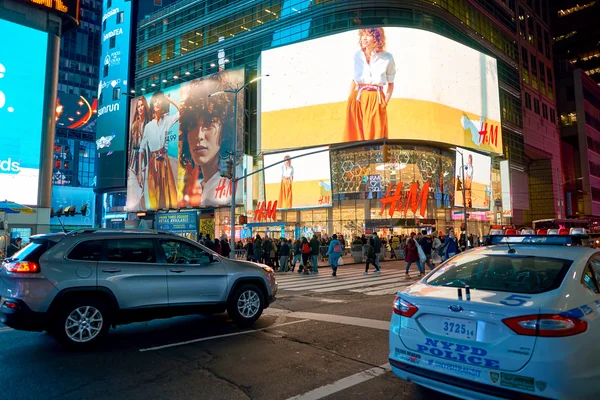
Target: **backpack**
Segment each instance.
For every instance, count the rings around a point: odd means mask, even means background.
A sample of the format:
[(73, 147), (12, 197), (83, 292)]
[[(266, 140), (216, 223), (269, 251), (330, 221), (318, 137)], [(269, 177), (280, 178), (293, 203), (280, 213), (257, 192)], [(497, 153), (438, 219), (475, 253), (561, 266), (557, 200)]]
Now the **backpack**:
[(341, 253), (342, 252), (342, 248), (340, 244), (339, 243), (334, 245), (333, 252), (337, 253)]
[(305, 244), (302, 244), (302, 252), (305, 253), (310, 253), (310, 247), (307, 243), (303, 243)]

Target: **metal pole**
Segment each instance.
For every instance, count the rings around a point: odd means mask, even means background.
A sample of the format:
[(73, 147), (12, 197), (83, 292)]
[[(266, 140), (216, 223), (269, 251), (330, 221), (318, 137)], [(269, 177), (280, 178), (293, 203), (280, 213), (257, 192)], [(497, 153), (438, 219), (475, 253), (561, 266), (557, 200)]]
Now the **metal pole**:
[(462, 172), (462, 189), (463, 203), (464, 213), (465, 235), (465, 242), (466, 248), (464, 249), (468, 249), (468, 235), (467, 212), (466, 195), (465, 180), (465, 176), (464, 169), (465, 171), (464, 160), (464, 155), (463, 153), (459, 151), (460, 156), (461, 154)]
[(557, 175), (558, 191), (559, 210), (559, 214), (558, 219), (563, 218), (563, 197), (561, 181), (560, 173), (558, 167), (556, 170)]
[(234, 92), (234, 108), (233, 106), (234, 121), (233, 150), (231, 156), (232, 177), (231, 178), (231, 199), (230, 222), (230, 258), (235, 260), (235, 220), (236, 198), (236, 158), (238, 134), (237, 130), (238, 126), (237, 107), (239, 91), (243, 89), (243, 87)]

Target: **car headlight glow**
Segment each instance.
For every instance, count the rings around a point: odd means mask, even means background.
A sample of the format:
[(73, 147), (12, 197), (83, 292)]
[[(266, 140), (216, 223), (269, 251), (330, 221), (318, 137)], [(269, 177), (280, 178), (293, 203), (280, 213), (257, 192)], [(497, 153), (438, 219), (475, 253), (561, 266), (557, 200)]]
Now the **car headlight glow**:
[(263, 269), (264, 270), (268, 273), (274, 273), (274, 270), (270, 267), (265, 265), (261, 265), (261, 266)]

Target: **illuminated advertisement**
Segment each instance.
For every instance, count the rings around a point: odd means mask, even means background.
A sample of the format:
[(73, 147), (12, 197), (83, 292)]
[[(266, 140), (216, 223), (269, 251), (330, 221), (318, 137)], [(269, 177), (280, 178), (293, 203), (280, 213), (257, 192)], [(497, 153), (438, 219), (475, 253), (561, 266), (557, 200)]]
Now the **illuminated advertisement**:
[(3, 200), (7, 197), (11, 201), (27, 205), (37, 206), (43, 117), (47, 48), (47, 33), (6, 21), (0, 19), (0, 38), (19, 38), (19, 40), (3, 40), (0, 57), (0, 188), (4, 189)]
[[(83, 205), (87, 206), (87, 210), (86, 215), (77, 215), (66, 217), (60, 217), (65, 226), (94, 226), (95, 204), (95, 195), (92, 189), (88, 188), (65, 186), (53, 185), (52, 190), (52, 207), (55, 211), (62, 207), (63, 209), (69, 206), (75, 206), (78, 213), (81, 212)], [(56, 216), (51, 219), (51, 225), (61, 225)]]
[(504, 160), (499, 163), (500, 167), (501, 185), (501, 190), (502, 194), (501, 198), (502, 202), (503, 216), (506, 217), (512, 217), (512, 198), (510, 181), (509, 160)]
[[(496, 60), (454, 41), (424, 30), (391, 27), (356, 30), (262, 51), (260, 62), (260, 74), (270, 76), (261, 81), (261, 112), (260, 116), (261, 148), (265, 151), (386, 138), (416, 140), (440, 143), (497, 153), (502, 153), (498, 80)], [(315, 62), (315, 55), (326, 54), (326, 60)]]
[(94, 132), (96, 118), (98, 99), (88, 99), (82, 96), (58, 91), (55, 112), (56, 126), (71, 129), (77, 129), (89, 132)]
[[(167, 90), (133, 98), (130, 105), (129, 140), (127, 174), (127, 207), (128, 211), (170, 209), (188, 207), (210, 207), (230, 205), (232, 188), (230, 179), (220, 176), (221, 167), (228, 159), (233, 147), (234, 115), (234, 94), (221, 92), (239, 87), (244, 84), (244, 69), (224, 71), (172, 87)], [(243, 198), (242, 182), (239, 181), (236, 201), (240, 204)], [(238, 113), (238, 133), (243, 132), (243, 122), (242, 113)], [(243, 106), (243, 92), (238, 97), (238, 110)]]
[[(100, 191), (111, 188), (125, 187), (125, 174), (127, 138), (127, 107), (129, 103), (129, 87), (128, 83), (131, 22), (131, 2), (124, 0), (115, 0), (104, 3), (102, 20), (100, 70), (99, 80), (96, 131), (96, 142), (98, 158), (96, 182), (96, 190)], [(107, 8), (108, 3), (111, 7)]]
[(267, 167), (282, 162), (264, 171), (266, 196), (267, 201), (277, 201), (277, 209), (287, 209), (317, 207), (330, 206), (332, 201), (331, 190), (330, 165), (329, 152), (325, 151), (314, 154), (309, 153), (327, 149), (327, 147), (317, 148), (264, 155), (264, 166)]
[[(464, 149), (458, 148), (456, 154), (456, 163), (455, 176), (456, 182), (455, 205), (463, 208), (463, 184), (467, 207), (479, 209), (490, 209), (491, 187), (491, 161), (490, 157)], [(463, 180), (463, 169), (464, 171), (464, 183)]]
[(80, 0), (20, 0), (22, 1), (36, 7), (42, 8), (50, 11), (54, 11), (58, 13), (66, 15), (70, 17), (74, 20), (78, 22), (79, 20)]

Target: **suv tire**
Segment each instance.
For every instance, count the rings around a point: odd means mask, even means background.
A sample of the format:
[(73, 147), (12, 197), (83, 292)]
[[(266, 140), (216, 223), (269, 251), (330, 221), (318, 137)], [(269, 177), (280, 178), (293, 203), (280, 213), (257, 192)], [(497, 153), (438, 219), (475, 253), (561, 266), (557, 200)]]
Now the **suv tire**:
[(99, 344), (106, 336), (110, 328), (110, 321), (109, 308), (105, 302), (95, 297), (90, 296), (78, 298), (65, 302), (60, 306), (55, 315), (52, 329), (52, 333), (59, 342), (66, 347), (74, 349), (85, 349), (93, 347)]
[(236, 289), (228, 304), (227, 312), (230, 318), (240, 327), (248, 327), (253, 325), (256, 320), (261, 316), (264, 308), (264, 296), (262, 290), (253, 284), (244, 284)]

